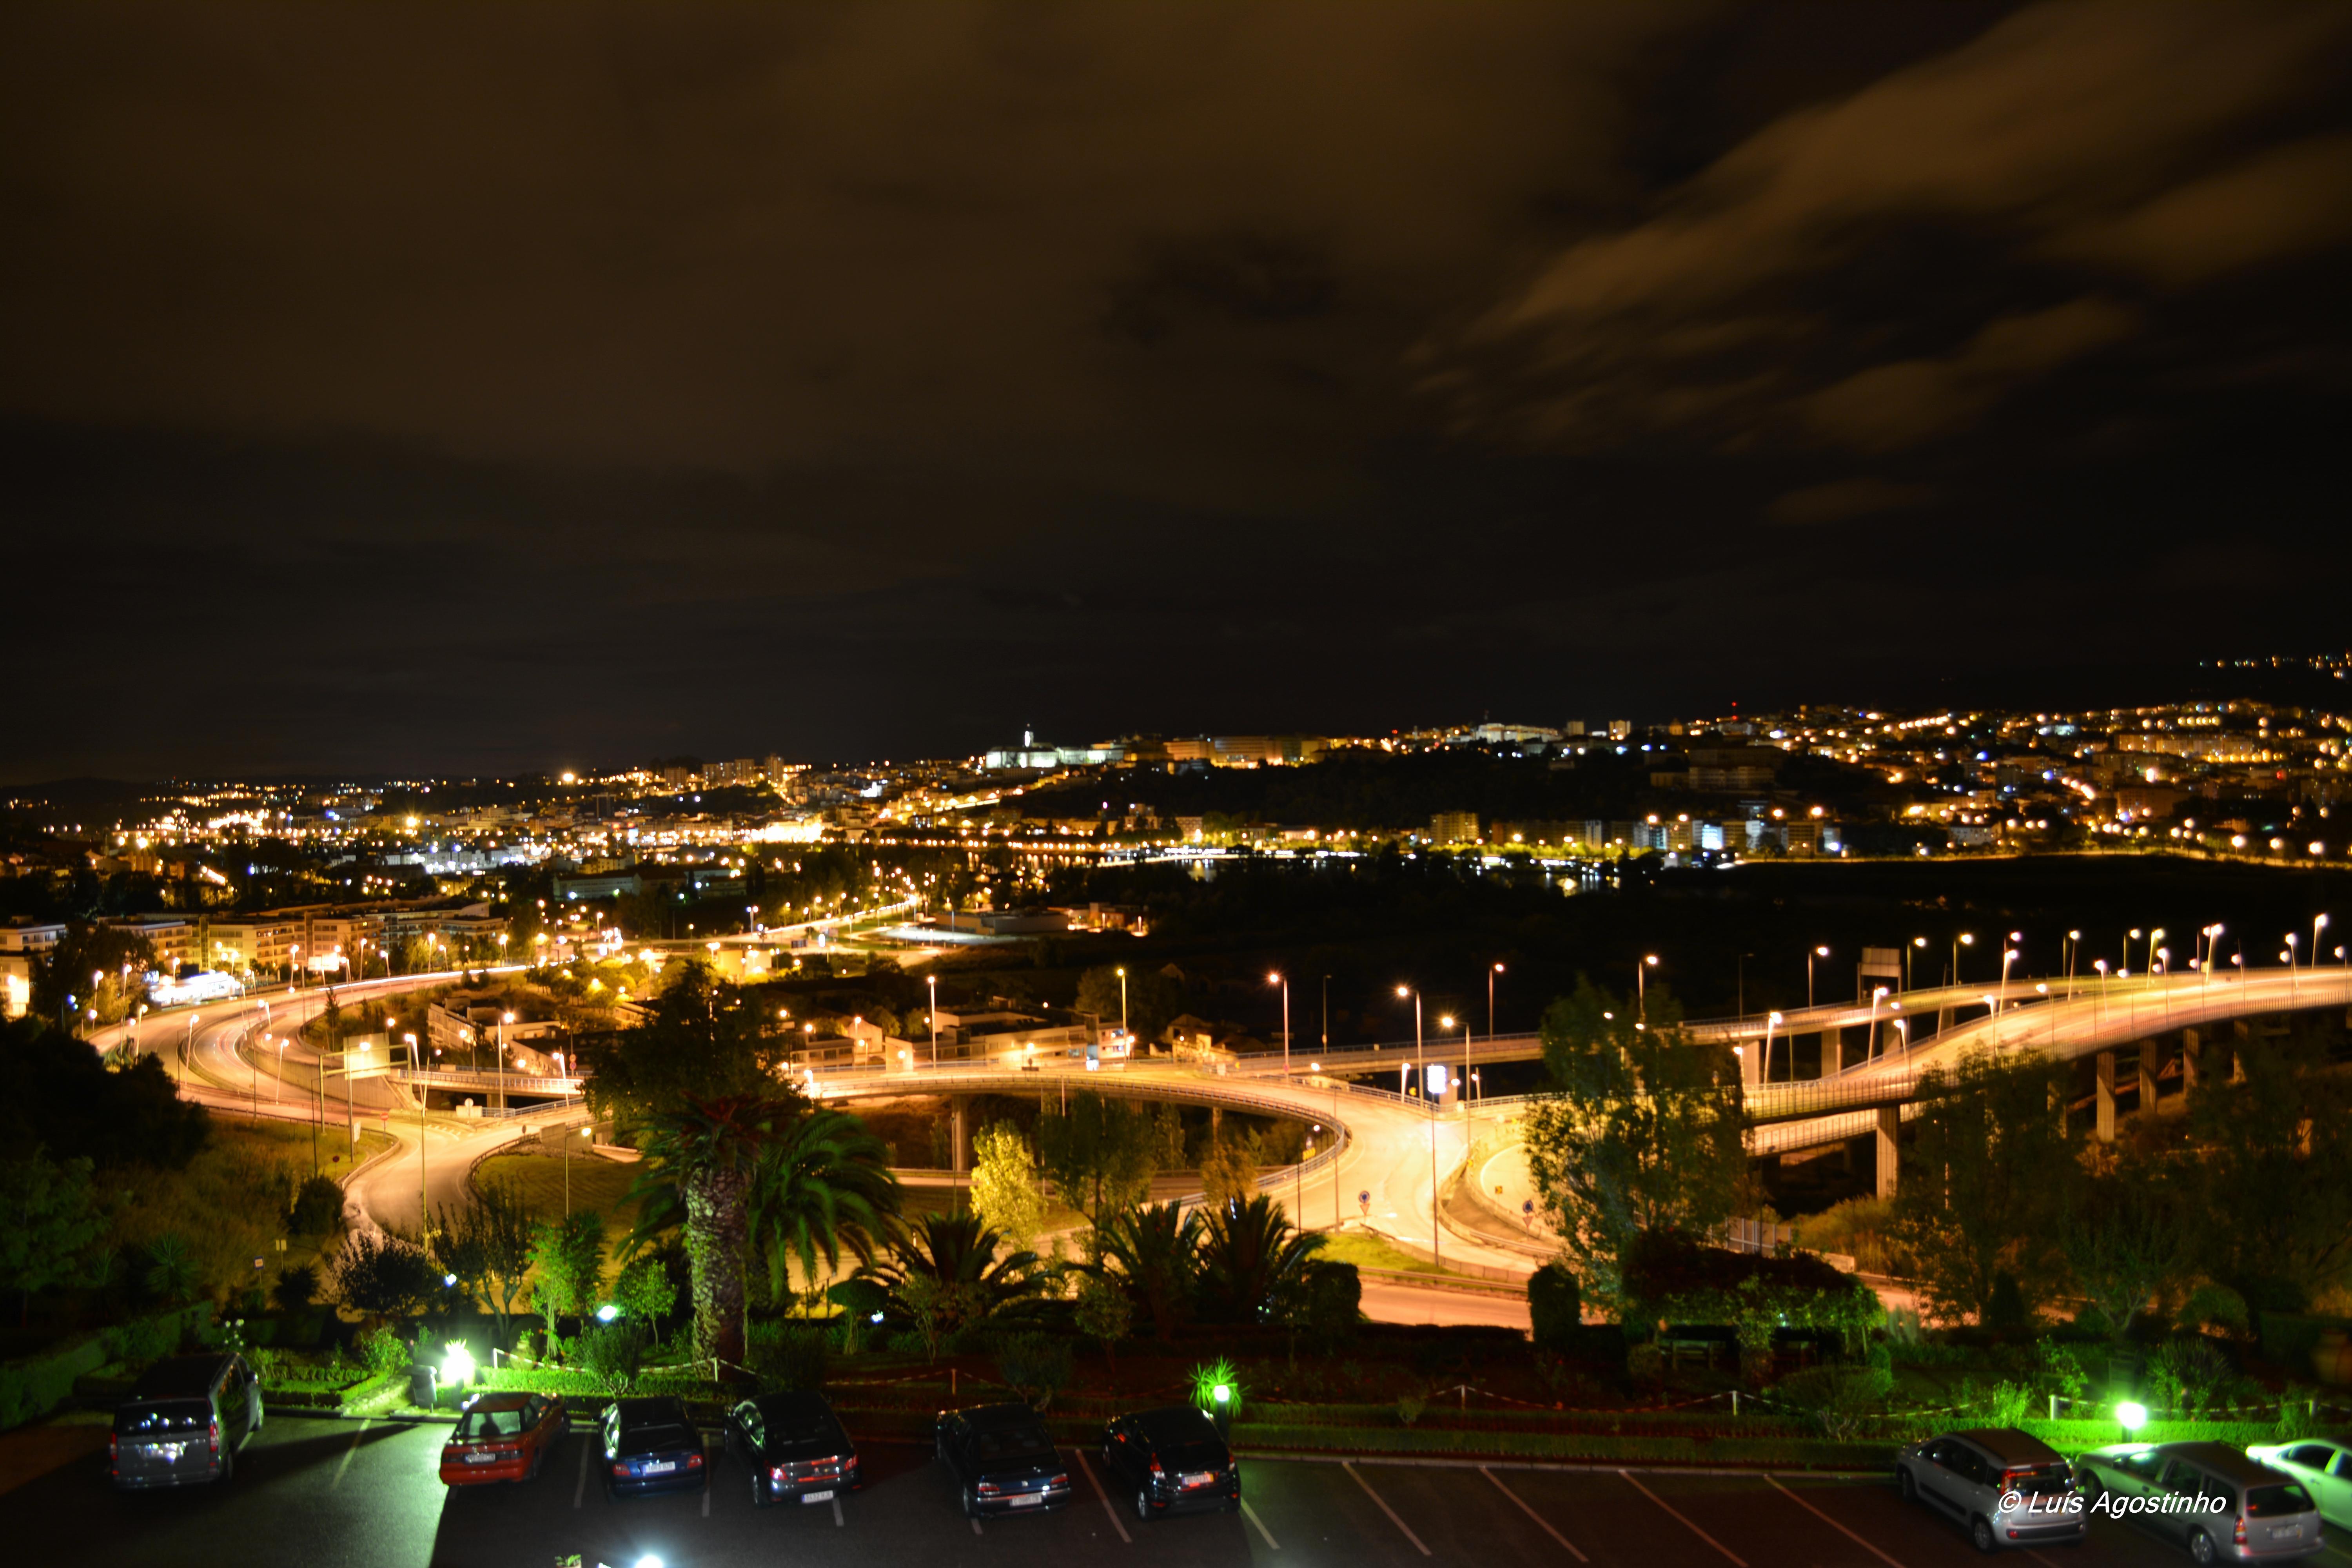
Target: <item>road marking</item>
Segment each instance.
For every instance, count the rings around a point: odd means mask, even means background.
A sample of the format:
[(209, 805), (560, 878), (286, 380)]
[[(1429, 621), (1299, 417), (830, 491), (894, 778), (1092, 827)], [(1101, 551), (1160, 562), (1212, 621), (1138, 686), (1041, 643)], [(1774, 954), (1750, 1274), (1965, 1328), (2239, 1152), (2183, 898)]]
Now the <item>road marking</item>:
[(1242, 1500), (1242, 1510), (1250, 1522), (1255, 1527), (1271, 1550), (1280, 1550), (1279, 1545), (1251, 1506), (1245, 1499)]
[(1870, 1552), (1893, 1568), (1905, 1568), (1903, 1563), (1790, 1489), (1768, 1473), (1764, 1478), (1769, 1485)]
[(586, 1477), (589, 1469), (591, 1445), (583, 1435), (581, 1458), (573, 1502), (575, 1510), (583, 1506)]
[(362, 1420), (359, 1428), (340, 1461), (331, 1483), (331, 1490), (338, 1488), (372, 1420), (368, 1418)]
[(832, 1503), (832, 1509), (837, 1527), (845, 1527), (845, 1519), (840, 1500), (836, 1495)]
[(973, 1533), (977, 1536), (983, 1534), (980, 1520), (975, 1517), (970, 1521)]
[(1132, 1538), (1118, 1517), (1105, 1490), (1082, 1449), (1074, 1448), (1072, 1451), (1097, 1493), (1108, 1516), (1123, 1542), (1132, 1545)]
[(711, 1489), (709, 1483), (708, 1476), (706, 1476), (706, 1483), (703, 1490), (701, 1503), (701, 1514), (706, 1520), (710, 1516), (711, 1503)]
[(1499, 1490), (1581, 1563), (1589, 1563), (1590, 1559), (1553, 1526), (1514, 1492), (1486, 1467), (1482, 1465), (1479, 1469)]
[(1747, 1562), (1729, 1550), (1680, 1511), (1675, 1509), (1641, 1482), (1629, 1470), (1620, 1469), (1618, 1473), (1662, 1510), (1684, 1524), (1695, 1534), (1713, 1547), (1739, 1568), (1750, 1568)]
[[(1351, 1462), (1343, 1461), (1341, 1468), (1347, 1472), (1415, 1547), (1425, 1556), (1433, 1555), (1430, 1550), (1384, 1500), (1380, 1497), (1356, 1469)], [(1743, 1563), (1740, 1568), (1748, 1568)]]

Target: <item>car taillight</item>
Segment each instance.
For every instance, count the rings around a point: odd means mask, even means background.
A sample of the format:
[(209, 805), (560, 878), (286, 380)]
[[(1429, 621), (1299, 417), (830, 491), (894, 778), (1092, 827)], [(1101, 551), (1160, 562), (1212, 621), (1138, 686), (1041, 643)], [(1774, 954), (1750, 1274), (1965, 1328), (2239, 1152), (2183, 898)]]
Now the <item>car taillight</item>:
[(976, 1495), (982, 1496), (992, 1496), (998, 1495), (1003, 1489), (996, 1484), (983, 1481), (976, 1485)]
[(615, 1462), (611, 1468), (613, 1475), (616, 1478), (626, 1479), (631, 1472), (627, 1464)]
[(772, 1467), (771, 1475), (772, 1480), (780, 1483), (786, 1479), (786, 1468), (782, 1466)]
[(1150, 1474), (1154, 1480), (1164, 1479), (1165, 1474), (1161, 1463), (1154, 1457), (1150, 1468)]
[(1070, 1485), (1070, 1479), (1067, 1473), (1062, 1473), (1052, 1477), (1048, 1483), (1049, 1487), (1066, 1487)]
[(110, 1465), (119, 1461), (119, 1436), (110, 1432), (108, 1442), (108, 1453)]
[(688, 1456), (687, 1464), (688, 1468), (700, 1468), (704, 1463), (704, 1457), (699, 1451)]
[(216, 1419), (208, 1426), (208, 1441), (211, 1451), (216, 1456), (220, 1447), (220, 1427)]
[(2242, 1517), (2235, 1521), (2232, 1538), (2234, 1544), (2243, 1546), (2247, 1541), (2247, 1532), (2245, 1521)]

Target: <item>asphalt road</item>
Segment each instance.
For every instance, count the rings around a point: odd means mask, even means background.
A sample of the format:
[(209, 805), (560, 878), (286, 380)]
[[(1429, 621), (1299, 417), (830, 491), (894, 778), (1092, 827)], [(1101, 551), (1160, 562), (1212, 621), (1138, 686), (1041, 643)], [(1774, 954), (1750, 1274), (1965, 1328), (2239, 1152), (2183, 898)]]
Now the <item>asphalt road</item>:
[[(951, 1487), (924, 1452), (903, 1445), (865, 1447), (867, 1489), (833, 1503), (753, 1510), (745, 1469), (716, 1449), (709, 1492), (606, 1502), (586, 1467), (587, 1438), (572, 1436), (534, 1482), (448, 1493), (434, 1469), (446, 1428), (277, 1415), (241, 1457), (236, 1478), (222, 1489), (118, 1496), (106, 1485), (102, 1459), (77, 1461), (0, 1497), (0, 1521), (14, 1562), (34, 1564), (239, 1564), (241, 1568), (548, 1567), (576, 1552), (583, 1567), (627, 1568), (650, 1552), (670, 1568), (787, 1563), (822, 1568), (899, 1568), (905, 1564), (1163, 1564), (1171, 1568), (1254, 1563), (1272, 1568), (1420, 1568), (1429, 1564), (1744, 1568), (1948, 1568), (1979, 1560), (1957, 1527), (1898, 1500), (1885, 1479), (1442, 1465), (1244, 1460), (1244, 1515), (1211, 1514), (1141, 1523), (1093, 1486), (1099, 1467), (1075, 1468), (1079, 1498), (1064, 1512), (973, 1524), (961, 1516)], [(2021, 1552), (2015, 1561), (2045, 1568), (2138, 1568), (2183, 1561), (2177, 1551), (2122, 1523), (2096, 1519), (2084, 1548)], [(2352, 1558), (2333, 1543), (2315, 1562), (2336, 1565)]]

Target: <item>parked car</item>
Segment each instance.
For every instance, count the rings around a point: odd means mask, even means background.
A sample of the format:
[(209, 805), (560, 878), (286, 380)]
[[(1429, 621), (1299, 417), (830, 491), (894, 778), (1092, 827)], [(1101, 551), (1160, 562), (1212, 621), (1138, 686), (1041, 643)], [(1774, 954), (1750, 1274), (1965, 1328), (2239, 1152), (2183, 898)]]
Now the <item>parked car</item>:
[(529, 1479), (537, 1477), (551, 1447), (570, 1433), (570, 1422), (560, 1399), (513, 1391), (478, 1394), (466, 1403), (453, 1433), (442, 1450), (438, 1473), (446, 1485), (455, 1486)]
[(1036, 1413), (1024, 1404), (1007, 1404), (939, 1413), (935, 1427), (936, 1455), (958, 1479), (963, 1510), (970, 1518), (1029, 1510), (1053, 1510), (1066, 1506), (1072, 1495), (1071, 1479)]
[(1130, 1498), (1137, 1519), (1147, 1522), (1171, 1511), (1218, 1510), (1236, 1512), (1242, 1504), (1238, 1466), (1213, 1418), (1194, 1405), (1172, 1405), (1117, 1416), (1105, 1425), (1101, 1452), (1109, 1483)]
[(602, 1420), (604, 1484), (608, 1499), (660, 1491), (702, 1489), (709, 1484), (703, 1438), (678, 1399), (670, 1396), (616, 1399)]
[(1899, 1449), (1895, 1467), (1897, 1489), (1906, 1501), (1917, 1501), (1960, 1522), (1980, 1552), (2044, 1543), (2078, 1544), (2087, 1533), (2089, 1510), (2074, 1491), (2073, 1472), (2063, 1458), (2039, 1439), (2013, 1428), (1979, 1428), (1949, 1433)]
[(2124, 1444), (2087, 1451), (2076, 1461), (2084, 1495), (2094, 1502), (2112, 1493), (2107, 1508), (2184, 1548), (2194, 1561), (2254, 1563), (2294, 1561), (2317, 1552), (2323, 1544), (2321, 1517), (2311, 1495), (2300, 1482), (2227, 1445), (2214, 1442), (2185, 1442), (2160, 1445)]
[(2304, 1486), (2326, 1522), (2352, 1529), (2352, 1450), (2329, 1441), (2305, 1440), (2289, 1444), (2253, 1446), (2246, 1450), (2248, 1458), (2287, 1475)]
[(861, 1486), (856, 1451), (826, 1399), (815, 1393), (778, 1393), (742, 1401), (730, 1410), (723, 1434), (727, 1452), (742, 1457), (750, 1469), (753, 1505), (765, 1508), (779, 1499), (793, 1498), (803, 1504), (824, 1503)]
[(257, 1376), (240, 1355), (216, 1352), (168, 1358), (155, 1363), (137, 1382), (130, 1396), (117, 1406), (109, 1445), (110, 1478), (123, 1489), (226, 1481), (234, 1476), (236, 1450), (264, 1424), (265, 1407)]

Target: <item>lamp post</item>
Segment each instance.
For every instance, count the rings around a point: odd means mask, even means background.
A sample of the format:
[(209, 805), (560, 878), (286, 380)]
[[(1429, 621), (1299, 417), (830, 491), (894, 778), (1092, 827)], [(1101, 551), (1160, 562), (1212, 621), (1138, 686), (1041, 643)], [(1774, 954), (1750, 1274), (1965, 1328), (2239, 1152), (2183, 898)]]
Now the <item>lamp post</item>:
[[(1340, 1211), (1341, 1196), (1339, 1168), (1335, 1147), (1332, 1167), (1334, 1207), (1334, 1229), (1338, 1228), (1340, 1223)], [(1336, 1074), (1330, 1081), (1334, 1103), (1334, 1133), (1335, 1144), (1340, 1135), (1339, 1117), (1339, 1084)], [(1319, 1062), (1310, 1062), (1310, 1073), (1319, 1072)]]
[[(1465, 1018), (1462, 1023), (1465, 1055), (1464, 1082), (1456, 1086), (1457, 1100), (1463, 1100), (1466, 1115), (1466, 1081), (1469, 1031)], [(1456, 1021), (1451, 1015), (1442, 1015), (1439, 1023), (1441, 1035), (1455, 1026)]]
[(1272, 972), (1267, 976), (1267, 984), (1279, 985), (1281, 992), (1282, 1014), (1282, 1031), (1285, 1082), (1287, 1083), (1290, 1071), (1290, 1048), (1291, 1034), (1289, 1021), (1289, 994), (1286, 977), (1279, 972)]
[(1644, 955), (1636, 967), (1637, 982), (1637, 1017), (1646, 1020), (1646, 973), (1649, 968), (1657, 966), (1660, 961), (1656, 954)]
[(2081, 934), (2080, 930), (2068, 930), (2062, 944), (2062, 960), (2068, 995), (2071, 999), (2076, 953), (2079, 948)]
[(1490, 964), (1486, 977), (1487, 981), (1489, 1005), (1489, 1044), (1496, 1037), (1495, 977), (1505, 972), (1505, 965), (1499, 962)]
[(1814, 968), (1816, 958), (1827, 958), (1831, 950), (1827, 945), (1819, 945), (1810, 949), (1806, 956), (1808, 1010), (1815, 1006)]
[(2298, 994), (2297, 970), (2296, 960), (2300, 936), (2291, 931), (2284, 936), (2286, 946), (2281, 956), (2290, 972), (2290, 998), (2292, 1006)]
[[(1422, 996), (1417, 988), (1399, 984), (1395, 992), (1401, 999), (1410, 994), (1413, 1004), (1415, 1025), (1415, 1071), (1420, 1079), (1420, 1090), (1423, 1104), (1427, 1106), (1428, 1080), (1426, 1076), (1423, 1040)], [(1431, 1110), (1428, 1117), (1430, 1132), (1430, 1166), (1432, 1176), (1433, 1263), (1438, 1261), (1440, 1247), (1437, 1205), (1437, 1160), (1436, 1135), (1437, 1121), (1434, 1111)]]
[[(938, 1065), (938, 1038), (937, 975), (933, 973), (926, 976), (929, 1000), (929, 1022), (930, 1040), (931, 1065), (936, 1071)], [(1124, 1030), (1124, 973), (1122, 969), (1122, 1026)]]
[(2011, 966), (2020, 956), (2019, 951), (2013, 946), (2004, 948), (2002, 956), (2001, 988), (1997, 996), (1994, 1011), (1997, 1016), (2005, 1004), (2006, 989)]
[(1777, 1010), (1767, 1013), (1767, 1028), (1763, 1043), (1759, 1082), (1769, 1083), (1771, 1059), (1772, 1032), (1775, 1026), (1783, 1022), (1783, 1015)]
[(1950, 984), (1956, 988), (1962, 983), (1958, 968), (1958, 953), (1962, 945), (1973, 946), (1975, 941), (1974, 934), (1964, 932), (1957, 935), (1952, 944)]
[[(425, 1117), (430, 1089), (421, 1083), (418, 1088), (420, 1182), (420, 1234), (429, 1234), (430, 1215), (426, 1172), (425, 1143)], [(408, 1049), (410, 1067), (413, 1073), (417, 1070), (417, 1041), (415, 1033), (405, 1033), (402, 1037)], [(568, 1212), (568, 1183), (567, 1179), (567, 1215)]]
[(1906, 992), (1914, 988), (1916, 984), (1914, 960), (1917, 952), (1926, 947), (1927, 940), (1925, 936), (1915, 936), (1904, 954), (1905, 974), (1903, 984)]

